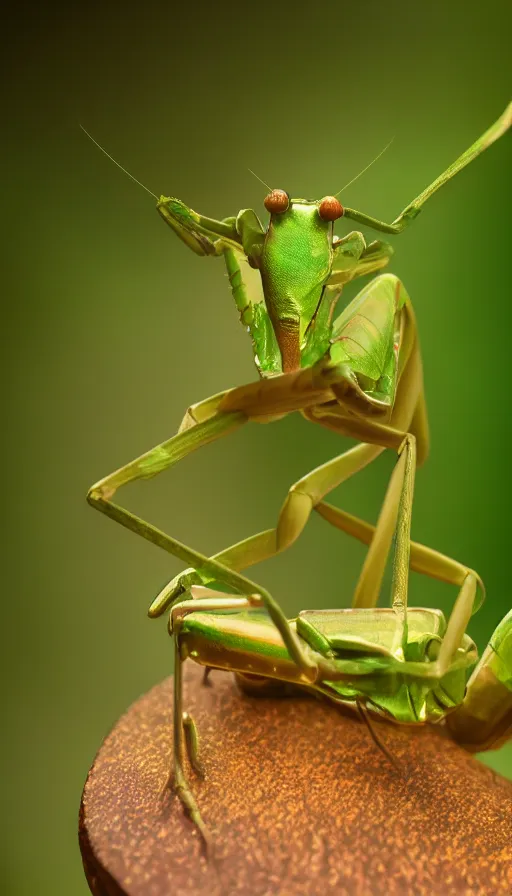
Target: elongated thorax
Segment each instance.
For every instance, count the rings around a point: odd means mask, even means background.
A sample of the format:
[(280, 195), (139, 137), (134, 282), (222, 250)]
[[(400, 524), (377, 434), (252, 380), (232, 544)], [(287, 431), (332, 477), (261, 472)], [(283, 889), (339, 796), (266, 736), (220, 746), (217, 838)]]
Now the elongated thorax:
[(272, 215), (264, 243), (261, 260), (261, 274), (265, 301), (281, 353), (283, 371), (288, 372), (300, 368), (300, 347), (305, 333), (318, 308), (324, 287), (332, 266), (332, 224), (320, 218), (317, 203), (298, 200), (292, 202), (285, 213)]

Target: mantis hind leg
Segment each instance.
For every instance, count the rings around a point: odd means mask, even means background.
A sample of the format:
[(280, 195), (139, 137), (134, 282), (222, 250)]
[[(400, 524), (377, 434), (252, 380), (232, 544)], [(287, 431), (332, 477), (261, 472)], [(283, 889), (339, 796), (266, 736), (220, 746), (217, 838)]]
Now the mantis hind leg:
[[(476, 572), (469, 567), (450, 557), (432, 548), (418, 542), (410, 541), (410, 569), (420, 574), (460, 587), (469, 573), (474, 574), (483, 595), (484, 591), (483, 582)], [(322, 500), (315, 508), (316, 512), (330, 523), (368, 546), (372, 543), (376, 530), (375, 526)]]

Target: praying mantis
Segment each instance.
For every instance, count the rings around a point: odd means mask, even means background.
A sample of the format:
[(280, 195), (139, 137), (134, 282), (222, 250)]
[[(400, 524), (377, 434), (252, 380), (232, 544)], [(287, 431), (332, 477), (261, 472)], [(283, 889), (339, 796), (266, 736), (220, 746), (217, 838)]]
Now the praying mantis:
[[(338, 703), (353, 704), (368, 723), (367, 711), (411, 724), (444, 719), (453, 738), (471, 751), (493, 748), (512, 735), (512, 612), (500, 623), (466, 686), (467, 671), (478, 661), (476, 645), (464, 631), (484, 589), (478, 573), (463, 564), (410, 539), (415, 470), (428, 455), (429, 439), (418, 332), (410, 298), (400, 279), (384, 270), (394, 252), (389, 244), (379, 239), (368, 244), (360, 231), (334, 236), (334, 221), (345, 218), (384, 234), (399, 234), (414, 221), (431, 195), (506, 132), (512, 123), (512, 102), (498, 120), (389, 224), (340, 203), (336, 195), (317, 200), (293, 198), (283, 190), (270, 188), (264, 204), (271, 217), (266, 229), (251, 208), (219, 221), (197, 213), (176, 198), (159, 197), (156, 208), (165, 222), (196, 255), (224, 258), (235, 305), (252, 344), (259, 380), (216, 394), (189, 407), (176, 435), (96, 483), (87, 494), (90, 505), (190, 566), (166, 585), (151, 604), (149, 617), (158, 617), (170, 608), (169, 625), (175, 648), (173, 759), (169, 780), (206, 843), (209, 835), (185, 772), (184, 752), (199, 773), (198, 730), (182, 704), (182, 665), (187, 656), (208, 668), (233, 670), (244, 690), (274, 693), (300, 688)], [(250, 423), (271, 423), (297, 411), (307, 420), (357, 441), (356, 445), (308, 473), (290, 487), (276, 525), (208, 557), (113, 502), (117, 489), (135, 480), (151, 478), (198, 449)], [(303, 612), (289, 621), (273, 596), (241, 571), (288, 548), (300, 536), (313, 509), (334, 526), (369, 546), (350, 609)], [(323, 500), (332, 490), (369, 464), (388, 448), (398, 455), (375, 527)], [(437, 609), (407, 608), (409, 568), (459, 587), (458, 595), (448, 623)], [(367, 274), (376, 275), (336, 318), (334, 312), (345, 283)], [(393, 538), (391, 599), (389, 608), (376, 607)], [(263, 300), (254, 303), (247, 290), (247, 265), (260, 273)]]

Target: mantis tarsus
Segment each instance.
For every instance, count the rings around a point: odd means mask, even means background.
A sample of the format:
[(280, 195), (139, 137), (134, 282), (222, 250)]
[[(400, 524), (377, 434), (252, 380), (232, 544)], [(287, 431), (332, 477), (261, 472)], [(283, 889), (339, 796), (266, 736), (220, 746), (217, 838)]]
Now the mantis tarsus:
[[(169, 625), (175, 645), (174, 760), (170, 780), (206, 840), (207, 831), (186, 778), (183, 762), (184, 741), (192, 764), (197, 768), (197, 733), (192, 719), (182, 709), (181, 666), (187, 655), (204, 666), (235, 670), (242, 687), (275, 689), (278, 681), (314, 691), (338, 702), (351, 702), (402, 722), (422, 722), (446, 717), (453, 737), (470, 749), (487, 749), (512, 734), (512, 612), (500, 623), (466, 689), (466, 670), (477, 661), (476, 647), (465, 632), (481, 580), (472, 569), (427, 547), (409, 542), (415, 470), (427, 456), (429, 441), (419, 342), (411, 301), (401, 281), (391, 273), (380, 274), (334, 319), (334, 309), (344, 285), (357, 277), (378, 272), (387, 265), (394, 250), (380, 239), (368, 244), (359, 230), (335, 238), (332, 222), (343, 217), (387, 234), (398, 234), (415, 219), (430, 196), (506, 131), (512, 122), (512, 103), (488, 130), (389, 224), (342, 205), (334, 195), (318, 200), (292, 199), (284, 190), (271, 190), (264, 201), (271, 218), (266, 230), (250, 208), (222, 221), (202, 216), (175, 198), (160, 197), (157, 208), (164, 220), (196, 255), (223, 256), (240, 319), (251, 336), (259, 381), (217, 394), (188, 408), (176, 435), (92, 486), (87, 500), (108, 516), (192, 566), (165, 586), (151, 605), (149, 615), (156, 618), (171, 606)], [(119, 487), (137, 479), (153, 477), (197, 449), (250, 422), (271, 422), (297, 410), (308, 420), (357, 440), (359, 444), (305, 475), (289, 489), (276, 526), (208, 557), (168, 535), (111, 501)], [(299, 537), (313, 509), (335, 526), (370, 546), (353, 598), (352, 609), (303, 613), (289, 621), (270, 593), (239, 571), (286, 549)], [(373, 461), (387, 447), (399, 455), (375, 527), (323, 501), (330, 491)], [(409, 567), (460, 587), (448, 625), (438, 610), (407, 609)], [(384, 569), (395, 533), (390, 609), (376, 609)], [(247, 264), (260, 272), (264, 301), (251, 302), (244, 275)], [(235, 591), (232, 595), (211, 588), (215, 582)]]

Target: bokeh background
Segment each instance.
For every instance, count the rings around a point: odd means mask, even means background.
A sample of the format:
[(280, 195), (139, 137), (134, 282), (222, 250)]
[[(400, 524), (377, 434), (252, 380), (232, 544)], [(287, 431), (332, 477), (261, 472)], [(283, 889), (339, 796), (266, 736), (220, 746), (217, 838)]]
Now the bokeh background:
[[(341, 197), (346, 203), (390, 220), (498, 117), (510, 98), (512, 9), (508, 0), (350, 3), (168, 4), (17, 5), (3, 35), (4, 107), (2, 218), (5, 259), (2, 289), (4, 591), (3, 612), (3, 736), (2, 887), (10, 896), (86, 894), (75, 833), (83, 779), (103, 736), (131, 701), (171, 671), (171, 652), (164, 622), (148, 622), (145, 609), (162, 584), (181, 569), (180, 564), (89, 509), (84, 494), (91, 483), (173, 433), (189, 403), (254, 377), (250, 346), (231, 299), (221, 260), (194, 257), (160, 221), (151, 198), (114, 167), (79, 130), (79, 122), (154, 192), (176, 195), (206, 215), (222, 217), (249, 205), (261, 212), (265, 189), (246, 171), (249, 165), (267, 182), (297, 195), (318, 196), (337, 191), (395, 137), (389, 151)], [(432, 436), (432, 456), (417, 477), (413, 536), (479, 569), (488, 587), (488, 601), (471, 623), (470, 632), (481, 648), (512, 603), (510, 581), (510, 254), (511, 140), (509, 134), (434, 197), (411, 229), (396, 239), (392, 269), (405, 280), (419, 317)], [(191, 457), (160, 479), (127, 488), (121, 499), (143, 516), (208, 553), (273, 524), (289, 484), (350, 444), (296, 416), (273, 426), (251, 426)], [(302, 608), (347, 606), (365, 551), (314, 515), (303, 537), (288, 553), (252, 571), (278, 597), (290, 615)], [(387, 456), (338, 490), (332, 500), (369, 519), (375, 519), (393, 461)], [(455, 590), (412, 576), (410, 602), (450, 609)], [(482, 759), (512, 778), (512, 745)]]

